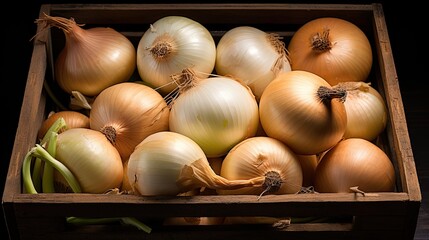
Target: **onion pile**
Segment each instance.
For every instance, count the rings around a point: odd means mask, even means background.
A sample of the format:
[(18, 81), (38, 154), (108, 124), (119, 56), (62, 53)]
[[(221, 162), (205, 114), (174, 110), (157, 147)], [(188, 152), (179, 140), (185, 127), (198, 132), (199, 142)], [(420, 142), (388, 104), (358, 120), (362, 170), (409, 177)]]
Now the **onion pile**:
[[(74, 111), (63, 111), (50, 115), (39, 130), (38, 137), (43, 140), (40, 145), (31, 150), (23, 164), (24, 186), (31, 194), (39, 191), (29, 182), (31, 168), (40, 170), (39, 162), (31, 163), (28, 156), (41, 158), (55, 166), (63, 178), (62, 182), (70, 184), (73, 192), (100, 193), (116, 189), (143, 196), (183, 196), (219, 194), (247, 194), (261, 196), (265, 194), (303, 194), (303, 188), (314, 187), (315, 192), (326, 193), (349, 192), (355, 187), (366, 192), (395, 191), (395, 169), (389, 156), (374, 142), (387, 126), (388, 112), (382, 95), (367, 82), (372, 66), (371, 46), (363, 31), (353, 24), (342, 19), (325, 17), (313, 20), (305, 24), (294, 33), (287, 48), (281, 37), (250, 26), (240, 26), (227, 31), (216, 45), (211, 33), (200, 23), (183, 16), (166, 16), (153, 23), (141, 38), (136, 49), (125, 36), (109, 28), (82, 29), (73, 19), (46, 16), (39, 20), (63, 30), (66, 36), (66, 45), (57, 58), (55, 73), (59, 85), (69, 93), (77, 91), (93, 98), (88, 116)], [(203, 225), (212, 221), (223, 222), (223, 218), (170, 218), (164, 224)], [(142, 83), (128, 81), (136, 66)], [(52, 187), (44, 183), (47, 192), (53, 192)]]

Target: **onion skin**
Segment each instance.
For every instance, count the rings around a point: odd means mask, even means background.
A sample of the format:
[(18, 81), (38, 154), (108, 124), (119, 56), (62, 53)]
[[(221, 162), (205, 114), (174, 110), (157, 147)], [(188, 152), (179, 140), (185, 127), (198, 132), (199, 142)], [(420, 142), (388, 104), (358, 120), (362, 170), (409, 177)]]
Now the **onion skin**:
[(73, 174), (77, 179), (84, 193), (103, 193), (111, 189), (120, 187), (123, 179), (123, 172), (122, 161), (118, 152), (116, 149), (101, 132), (90, 129), (82, 128), (72, 128), (58, 135), (56, 153), (56, 159), (62, 162)]
[(283, 142), (291, 148), (296, 154), (307, 155), (318, 154), (332, 147), (342, 139), (347, 125), (347, 118), (344, 104), (341, 99), (336, 98), (323, 102), (318, 94), (320, 87), (332, 88), (325, 80), (314, 74), (306, 71), (297, 70), (279, 74), (267, 87), (262, 95), (259, 105), (260, 120), (263, 128), (267, 136), (275, 138)]
[[(42, 139), (48, 130), (51, 125), (59, 118), (62, 117), (64, 120), (66, 124), (66, 129), (74, 128), (78, 127), (85, 128), (90, 128), (89, 117), (82, 113), (75, 111), (64, 110), (64, 111), (55, 112), (49, 115), (47, 119), (43, 122), (38, 132), (38, 139)], [(57, 133), (60, 133), (65, 130), (61, 130)]]
[[(291, 65), (292, 70), (305, 70), (317, 74), (333, 86), (341, 82), (365, 81), (369, 76), (372, 66), (373, 59), (371, 45), (367, 37), (364, 32), (352, 23), (338, 18), (327, 17), (323, 18), (318, 18), (308, 22), (299, 28), (293, 35), (289, 43), (288, 48)], [(326, 36), (329, 41), (329, 48), (321, 44), (314, 48), (312, 41), (319, 36)]]
[(315, 190), (318, 192), (329, 193), (352, 192), (349, 188), (357, 186), (362, 192), (389, 192), (394, 190), (395, 186), (395, 172), (393, 164), (385, 152), (381, 150), (378, 146), (367, 140), (359, 138), (350, 138), (342, 141), (324, 154), (316, 169), (314, 181)]

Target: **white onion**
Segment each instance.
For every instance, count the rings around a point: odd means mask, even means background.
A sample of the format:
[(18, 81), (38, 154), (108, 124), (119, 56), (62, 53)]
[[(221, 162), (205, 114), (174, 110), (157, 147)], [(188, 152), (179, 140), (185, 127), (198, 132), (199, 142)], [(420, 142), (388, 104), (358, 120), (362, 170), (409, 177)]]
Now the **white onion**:
[(221, 75), (230, 75), (240, 79), (246, 83), (252, 90), (258, 101), (265, 87), (276, 77), (279, 72), (286, 72), (292, 70), (288, 60), (284, 43), (278, 35), (265, 32), (257, 28), (249, 26), (239, 26), (228, 31), (222, 36), (217, 45), (216, 63), (215, 68), (217, 73)]
[(130, 156), (126, 171), (131, 187), (136, 194), (148, 196), (161, 196), (159, 195), (173, 196), (202, 188), (223, 189), (232, 189), (253, 186), (260, 186), (263, 179), (257, 179), (230, 181), (216, 174), (210, 166), (208, 161), (202, 149), (191, 139), (179, 133), (168, 131), (161, 131), (153, 134), (144, 139)]
[(193, 79), (190, 86), (175, 99), (171, 108), (169, 126), (171, 131), (177, 132), (189, 137), (199, 144), (208, 157), (217, 157), (225, 155), (231, 148), (239, 142), (247, 138), (255, 135), (258, 128), (259, 120), (258, 105), (251, 91), (244, 85), (228, 77), (217, 76), (204, 79)]
[(150, 85), (158, 90), (162, 93), (169, 93), (177, 87), (169, 76), (179, 73), (186, 68), (193, 68), (197, 73), (199, 77), (207, 77), (214, 69), (216, 57), (216, 46), (213, 38), (210, 32), (201, 24), (189, 18), (181, 16), (166, 16), (156, 21), (144, 34), (140, 40), (137, 49), (137, 68), (141, 78)]

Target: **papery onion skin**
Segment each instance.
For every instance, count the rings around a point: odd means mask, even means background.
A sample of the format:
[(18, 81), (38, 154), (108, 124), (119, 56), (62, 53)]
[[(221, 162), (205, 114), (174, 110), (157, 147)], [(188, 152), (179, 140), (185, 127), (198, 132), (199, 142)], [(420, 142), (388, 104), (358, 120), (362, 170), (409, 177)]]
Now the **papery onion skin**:
[(258, 102), (266, 86), (276, 77), (279, 72), (286, 72), (291, 70), (291, 68), (284, 44), (278, 35), (270, 34), (263, 31), (257, 28), (249, 26), (240, 26), (229, 30), (222, 36), (217, 45), (216, 63), (215, 67), (217, 74), (226, 76), (229, 75), (240, 79), (250, 87)]
[[(261, 137), (254, 137), (243, 140), (231, 149), (225, 157), (222, 163), (220, 176), (230, 180), (245, 179), (249, 179), (260, 176), (265, 176), (270, 172), (275, 172), (279, 174), (281, 184), (279, 188), (272, 191), (267, 191), (273, 194), (288, 194), (300, 192), (302, 186), (303, 176), (302, 169), (297, 155), (281, 141), (268, 137), (259, 136)], [(232, 190), (218, 190), (218, 194), (254, 194), (259, 195), (268, 189), (262, 187), (256, 188), (251, 187)]]
[[(77, 111), (68, 110), (64, 110), (62, 111), (54, 112), (47, 117), (39, 129), (38, 134), (38, 138), (41, 139), (45, 136), (46, 133), (49, 128), (58, 118), (62, 117), (64, 120), (66, 124), (66, 129), (74, 128), (78, 127), (85, 128), (90, 128), (89, 117), (86, 115)], [(64, 129), (59, 131), (59, 133), (60, 133), (65, 130)]]
[[(373, 59), (371, 45), (368, 38), (363, 31), (354, 24), (343, 19), (330, 17), (319, 18), (314, 19), (301, 26), (293, 35), (289, 43), (288, 48), (292, 70), (305, 70), (317, 74), (333, 86), (341, 82), (362, 81), (366, 81), (371, 71)], [(324, 36), (329, 40), (329, 47), (319, 43), (317, 50), (313, 49), (312, 39), (323, 39)]]
[(188, 136), (201, 146), (207, 157), (218, 157), (226, 155), (229, 150), (236, 144), (242, 140), (255, 135), (258, 128), (259, 120), (258, 106), (256, 100), (250, 90), (243, 84), (230, 78), (221, 76), (198, 80), (195, 85), (179, 95), (175, 100), (171, 108), (169, 124), (170, 130)]
[(162, 195), (174, 196), (182, 192), (176, 182), (184, 165), (190, 164), (199, 159), (207, 162), (207, 166), (210, 166), (203, 151), (196, 143), (186, 136), (176, 133), (167, 131), (155, 133), (144, 139), (136, 148), (130, 156), (128, 163), (128, 168), (127, 173), (131, 186), (136, 194), (149, 196)]
[(104, 89), (114, 84), (127, 81), (132, 75), (136, 67), (136, 49), (129, 39), (119, 32), (112, 28), (106, 27), (97, 27), (85, 29), (80, 25), (75, 22), (73, 18), (69, 19), (58, 17), (44, 16), (46, 17), (37, 21), (45, 21), (47, 25), (55, 26), (63, 30), (65, 37), (65, 45), (56, 59), (55, 64), (55, 78), (61, 88), (69, 94), (73, 91), (77, 91), (86, 96), (96, 96)]
[(394, 191), (395, 185), (395, 172), (393, 164), (385, 152), (375, 144), (367, 140), (359, 138), (350, 138), (341, 141), (324, 155), (320, 161), (316, 169), (314, 181), (315, 191), (320, 192), (338, 193), (341, 192), (351, 192), (349, 188), (357, 186), (362, 192), (389, 192)]
[(319, 154), (333, 146), (342, 139), (347, 125), (347, 118), (344, 104), (341, 99), (335, 98), (327, 102), (323, 102), (318, 95), (318, 90), (321, 86), (331, 88), (331, 86), (322, 78), (310, 72), (297, 70), (283, 73), (282, 73), (268, 85), (263, 94), (259, 106), (260, 120), (266, 135), (280, 140), (290, 147), (295, 153), (305, 155)]
[(114, 136), (110, 136), (114, 145), (118, 150), (124, 161), (127, 159), (137, 145), (146, 137), (155, 132), (164, 131), (169, 129), (169, 109), (165, 100), (158, 92), (148, 86), (133, 82), (127, 82), (114, 85), (102, 91), (93, 102), (90, 114), (90, 128), (96, 130), (106, 132), (114, 132)]
[(384, 100), (378, 91), (372, 87), (368, 83), (360, 82), (343, 82), (336, 85), (347, 90), (347, 99), (344, 103), (347, 115), (347, 127), (343, 138), (362, 138), (370, 141), (374, 140), (383, 132), (386, 127), (388, 118), (386, 105)]
[(74, 175), (77, 179), (84, 193), (103, 193), (111, 189), (120, 188), (123, 177), (123, 170), (121, 157), (116, 149), (107, 139), (105, 135), (98, 131), (85, 128), (74, 128), (63, 132), (58, 135), (56, 153), (56, 159), (62, 162)]
[[(157, 20), (144, 34), (140, 40), (137, 49), (137, 68), (141, 79), (164, 95), (174, 90), (177, 86), (169, 76), (179, 73), (186, 68), (193, 68), (199, 77), (204, 78), (210, 75), (214, 69), (216, 57), (216, 45), (210, 32), (202, 25), (198, 22), (189, 18), (181, 16), (167, 16)], [(163, 49), (155, 51), (158, 47)]]

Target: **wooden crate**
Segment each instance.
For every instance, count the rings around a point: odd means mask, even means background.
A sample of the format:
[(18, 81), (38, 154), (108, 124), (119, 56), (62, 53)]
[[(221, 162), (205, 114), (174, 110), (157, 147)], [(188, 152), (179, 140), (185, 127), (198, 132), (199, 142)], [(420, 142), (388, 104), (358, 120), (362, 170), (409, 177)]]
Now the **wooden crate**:
[[(369, 36), (374, 52), (374, 66), (371, 73), (371, 82), (387, 101), (389, 119), (388, 126), (377, 142), (391, 158), (395, 166), (397, 175), (397, 186), (395, 192), (384, 192), (371, 196), (349, 193), (334, 193), (279, 195), (266, 195), (258, 200), (253, 196), (144, 197), (129, 195), (63, 194), (22, 194), (21, 170), (23, 159), (28, 150), (35, 145), (37, 130), (48, 113), (52, 103), (43, 87), (43, 83), (53, 79), (53, 59), (65, 42), (63, 36), (59, 31), (52, 30), (39, 33), (35, 41), (15, 140), (2, 201), (9, 232), (12, 239), (80, 239), (92, 237), (103, 239), (261, 239), (413, 239), (421, 201), (421, 196), (395, 67), (382, 5), (375, 3), (362, 5), (336, 4), (171, 4), (105, 4), (101, 5), (74, 4), (42, 5), (40, 11), (54, 16), (73, 17), (79, 23), (84, 23), (88, 26), (111, 26), (127, 35), (135, 44), (151, 23), (164, 16), (171, 15), (183, 15), (198, 21), (209, 29), (217, 40), (227, 30), (235, 26), (250, 25), (281, 34), (286, 41), (304, 23), (317, 17), (331, 16), (343, 18), (357, 24)], [(281, 230), (268, 225), (167, 226), (156, 225), (157, 219), (175, 216), (246, 216), (345, 217), (346, 221), (330, 221), (295, 223)], [(154, 222), (153, 230), (150, 234), (122, 225), (102, 225), (71, 227), (64, 222), (66, 216), (95, 217), (110, 217), (131, 216), (147, 219)]]

